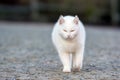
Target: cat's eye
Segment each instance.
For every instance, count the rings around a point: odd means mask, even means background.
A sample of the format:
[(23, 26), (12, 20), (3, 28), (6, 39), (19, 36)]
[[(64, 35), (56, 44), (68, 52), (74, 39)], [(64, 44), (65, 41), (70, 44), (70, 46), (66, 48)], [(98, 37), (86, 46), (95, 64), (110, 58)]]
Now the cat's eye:
[(67, 30), (62, 30), (65, 32), (67, 32)]
[(69, 32), (74, 32), (76, 30), (72, 30)]

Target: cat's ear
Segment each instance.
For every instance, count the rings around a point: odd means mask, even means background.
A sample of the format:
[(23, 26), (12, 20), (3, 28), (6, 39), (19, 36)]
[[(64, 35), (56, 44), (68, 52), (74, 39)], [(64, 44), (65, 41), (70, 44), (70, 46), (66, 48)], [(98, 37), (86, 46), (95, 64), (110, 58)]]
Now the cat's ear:
[(59, 21), (58, 19), (59, 24), (63, 24), (65, 21), (62, 14), (61, 16), (60, 14)]
[(75, 15), (75, 17), (73, 21), (76, 25), (77, 24), (79, 23), (79, 19), (77, 15)]

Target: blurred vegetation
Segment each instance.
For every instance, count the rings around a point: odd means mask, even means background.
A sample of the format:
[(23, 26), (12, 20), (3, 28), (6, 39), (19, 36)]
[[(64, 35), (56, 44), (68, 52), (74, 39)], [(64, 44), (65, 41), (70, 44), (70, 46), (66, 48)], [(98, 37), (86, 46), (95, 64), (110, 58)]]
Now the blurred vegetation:
[[(120, 6), (115, 5), (120, 3), (120, 1), (118, 0), (6, 0), (2, 1), (2, 0), (0, 2), (0, 19), (3, 20), (23, 21), (32, 21), (49, 22), (55, 22), (61, 14), (64, 15), (78, 15), (80, 18), (84, 23), (95, 24), (111, 24), (116, 23), (114, 24), (119, 24), (120, 20), (119, 21)], [(117, 13), (118, 15), (116, 19), (114, 15), (114, 14)], [(116, 3), (112, 3), (116, 1), (119, 1)]]

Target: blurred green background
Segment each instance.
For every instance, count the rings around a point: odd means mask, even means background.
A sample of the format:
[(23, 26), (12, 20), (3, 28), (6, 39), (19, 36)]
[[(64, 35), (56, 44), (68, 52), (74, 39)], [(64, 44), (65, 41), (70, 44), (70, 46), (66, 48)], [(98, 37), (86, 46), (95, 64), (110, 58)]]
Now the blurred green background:
[(120, 25), (120, 0), (0, 0), (0, 20), (3, 21), (16, 21), (33, 22), (56, 22), (56, 21), (61, 14), (64, 15), (78, 15), (82, 22), (84, 22), (86, 24), (90, 24), (107, 25)]

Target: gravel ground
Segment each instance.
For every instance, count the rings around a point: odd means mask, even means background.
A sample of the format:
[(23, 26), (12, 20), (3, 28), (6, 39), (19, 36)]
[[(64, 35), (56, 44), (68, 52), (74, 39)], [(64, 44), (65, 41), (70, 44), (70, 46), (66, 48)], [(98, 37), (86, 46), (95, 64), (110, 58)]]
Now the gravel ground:
[(63, 73), (62, 70), (62, 65), (60, 61), (57, 53), (52, 43), (51, 38), (52, 25), (46, 24), (42, 24), (14, 23), (2, 23), (1, 21), (0, 26), (0, 80), (51, 80), (120, 80), (120, 34), (120, 30), (107, 28), (96, 28), (87, 26), (86, 28), (87, 36), (85, 52), (83, 69), (79, 72)]

